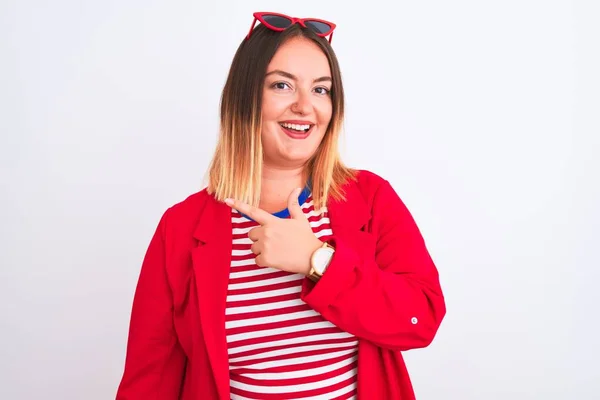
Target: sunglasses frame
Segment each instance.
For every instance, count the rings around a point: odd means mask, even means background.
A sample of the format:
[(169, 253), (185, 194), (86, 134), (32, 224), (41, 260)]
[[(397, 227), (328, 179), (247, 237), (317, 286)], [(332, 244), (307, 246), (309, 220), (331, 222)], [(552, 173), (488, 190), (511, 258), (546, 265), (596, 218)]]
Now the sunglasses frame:
[[(257, 21), (258, 21), (270, 29), (276, 31), (281, 32), (297, 23), (307, 29), (311, 29), (318, 37), (325, 37), (329, 36), (329, 43), (331, 43), (334, 29), (337, 28), (335, 24), (329, 21), (315, 18), (299, 18), (291, 17), (287, 15), (273, 12), (255, 12), (253, 15), (254, 19), (246, 39), (249, 39)], [(277, 16), (288, 20), (291, 22), (289, 27), (283, 28), (276, 27), (266, 22), (264, 18), (266, 16)], [(322, 23), (327, 25), (331, 28), (326, 33), (319, 33), (308, 27), (305, 22), (311, 22), (312, 21)]]

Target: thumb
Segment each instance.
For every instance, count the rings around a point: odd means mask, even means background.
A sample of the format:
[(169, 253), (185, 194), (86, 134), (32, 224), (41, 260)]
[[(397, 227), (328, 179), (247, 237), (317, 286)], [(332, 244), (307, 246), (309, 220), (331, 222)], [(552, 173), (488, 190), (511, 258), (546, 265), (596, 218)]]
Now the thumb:
[(305, 215), (300, 206), (298, 200), (298, 198), (302, 190), (298, 188), (293, 190), (290, 195), (288, 199), (288, 208), (290, 215), (293, 219), (306, 219)]

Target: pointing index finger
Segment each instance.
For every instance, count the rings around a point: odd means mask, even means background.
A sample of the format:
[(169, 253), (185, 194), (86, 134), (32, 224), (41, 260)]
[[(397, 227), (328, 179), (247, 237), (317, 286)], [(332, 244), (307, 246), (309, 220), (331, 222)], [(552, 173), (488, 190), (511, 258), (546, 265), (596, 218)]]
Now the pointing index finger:
[(275, 217), (269, 213), (257, 207), (252, 206), (238, 200), (232, 199), (225, 199), (225, 203), (231, 207), (237, 210), (243, 214), (248, 216), (255, 221), (262, 225), (265, 225)]

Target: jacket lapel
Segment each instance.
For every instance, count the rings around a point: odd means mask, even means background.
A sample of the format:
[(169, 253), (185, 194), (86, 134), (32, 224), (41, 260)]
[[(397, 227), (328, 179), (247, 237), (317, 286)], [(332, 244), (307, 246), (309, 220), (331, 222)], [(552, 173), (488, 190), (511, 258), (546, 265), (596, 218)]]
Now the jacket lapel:
[(220, 399), (230, 399), (228, 358), (225, 328), (225, 313), (227, 289), (230, 269), (232, 242), (231, 238), (231, 209), (226, 205), (215, 200), (212, 196), (208, 195), (204, 209), (201, 214), (193, 236), (198, 240), (198, 245), (192, 252), (193, 266), (198, 294), (199, 310), (201, 326)]

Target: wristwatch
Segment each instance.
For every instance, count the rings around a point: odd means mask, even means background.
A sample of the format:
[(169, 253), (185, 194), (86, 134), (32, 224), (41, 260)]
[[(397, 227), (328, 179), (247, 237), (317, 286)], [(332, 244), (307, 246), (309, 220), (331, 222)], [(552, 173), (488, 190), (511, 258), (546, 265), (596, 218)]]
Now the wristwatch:
[(326, 242), (324, 242), (322, 247), (318, 248), (311, 256), (311, 267), (308, 275), (308, 278), (315, 282), (316, 282), (322, 277), (330, 263), (335, 251), (333, 247)]

